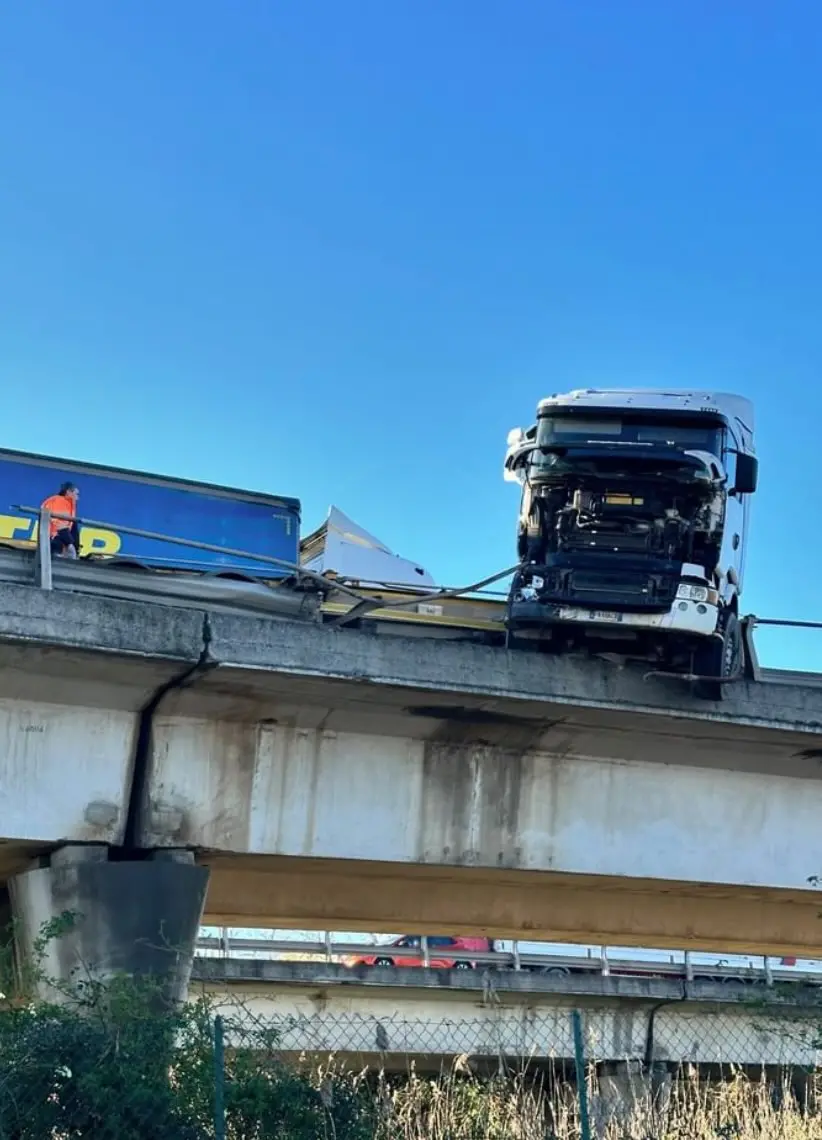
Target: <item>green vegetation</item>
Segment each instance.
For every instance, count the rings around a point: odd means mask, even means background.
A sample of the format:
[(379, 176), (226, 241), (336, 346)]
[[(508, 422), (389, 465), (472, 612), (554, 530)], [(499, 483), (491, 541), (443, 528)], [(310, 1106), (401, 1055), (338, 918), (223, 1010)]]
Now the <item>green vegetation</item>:
[[(352, 1072), (332, 1063), (286, 1062), (278, 1051), (277, 1035), (239, 1008), (221, 1016), (226, 1044), (223, 1064), (215, 1047), (215, 1010), (208, 1000), (200, 998), (181, 1010), (157, 1014), (155, 1001), (130, 982), (114, 982), (105, 987), (87, 986), (81, 1001), (56, 1005), (20, 1001), (0, 1011), (0, 1139), (5, 1140), (68, 1140), (85, 1136), (105, 1140), (485, 1140), (577, 1140), (579, 1129), (576, 1099), (572, 1087), (526, 1074), (492, 1079), (472, 1075), (467, 1057), (437, 1078), (423, 1078), (411, 1072), (400, 1077)], [(822, 1121), (788, 1097), (776, 1108), (772, 1085), (735, 1074), (721, 1084), (683, 1077), (677, 1081), (663, 1113), (643, 1103), (604, 1130), (611, 1139), (659, 1137), (696, 1140), (734, 1137), (743, 1140), (820, 1140)]]
[[(219, 1010), (204, 996), (179, 1009), (158, 1002), (158, 987), (120, 977), (101, 982), (82, 975), (52, 1003), (35, 998), (29, 988), (34, 970), (21, 990), (0, 1005), (0, 1140), (352, 1140), (579, 1140), (579, 1116), (575, 1089), (558, 1078), (526, 1072), (492, 1078), (476, 1076), (466, 1056), (437, 1078), (352, 1072), (333, 1062), (283, 1055), (279, 1034), (241, 1005)], [(640, 1101), (618, 1121), (605, 1124), (595, 1086), (591, 1090), (591, 1112), (595, 1135), (613, 1140), (659, 1138), (679, 1140), (822, 1140), (822, 1118), (791, 1099), (787, 1090), (735, 1073), (723, 1082), (708, 1082), (683, 1071), (675, 1079), (663, 1110)], [(45, 932), (40, 948), (60, 929)]]

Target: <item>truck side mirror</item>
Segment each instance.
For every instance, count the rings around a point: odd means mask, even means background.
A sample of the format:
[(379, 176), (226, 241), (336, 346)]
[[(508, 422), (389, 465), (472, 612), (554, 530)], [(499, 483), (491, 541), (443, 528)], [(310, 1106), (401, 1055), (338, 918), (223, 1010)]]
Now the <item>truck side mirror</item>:
[(517, 446), (511, 445), (506, 455), (503, 477), (505, 482), (520, 482), (518, 473), (526, 464), (528, 457), (534, 452), (534, 445), (523, 432)]
[(735, 482), (733, 492), (740, 495), (752, 494), (756, 491), (758, 478), (758, 461), (756, 457), (748, 454), (737, 453)]

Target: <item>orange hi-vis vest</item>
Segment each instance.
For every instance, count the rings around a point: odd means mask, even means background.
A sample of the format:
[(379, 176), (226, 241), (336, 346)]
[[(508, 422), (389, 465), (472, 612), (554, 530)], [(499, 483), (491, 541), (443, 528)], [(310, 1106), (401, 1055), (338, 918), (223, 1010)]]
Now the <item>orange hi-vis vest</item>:
[[(54, 494), (43, 501), (41, 509), (49, 511), (53, 514), (69, 515), (73, 520), (76, 515), (74, 501), (64, 495)], [(50, 522), (50, 537), (54, 537), (59, 531), (70, 527), (71, 522), (65, 519), (51, 517)]]

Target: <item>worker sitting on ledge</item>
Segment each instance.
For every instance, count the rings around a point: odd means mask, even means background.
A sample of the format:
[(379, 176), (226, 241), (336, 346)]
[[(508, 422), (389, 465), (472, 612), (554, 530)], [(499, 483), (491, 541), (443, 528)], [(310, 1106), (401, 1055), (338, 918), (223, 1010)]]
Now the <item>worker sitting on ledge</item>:
[[(50, 496), (43, 501), (40, 509), (50, 511), (50, 540), (52, 553), (60, 557), (77, 559), (79, 549), (79, 529), (76, 519), (76, 507), (79, 496), (79, 489), (72, 482), (66, 482), (61, 485), (58, 493)], [(69, 519), (54, 517), (57, 515), (69, 516)]]

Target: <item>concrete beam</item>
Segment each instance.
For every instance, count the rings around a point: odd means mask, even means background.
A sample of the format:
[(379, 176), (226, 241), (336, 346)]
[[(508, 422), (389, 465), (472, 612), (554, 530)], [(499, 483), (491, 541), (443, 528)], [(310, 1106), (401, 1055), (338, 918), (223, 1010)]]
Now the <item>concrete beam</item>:
[(644, 976), (604, 975), (599, 973), (545, 974), (515, 969), (489, 969), (482, 965), (473, 970), (412, 967), (345, 966), (337, 962), (205, 957), (195, 957), (191, 981), (215, 987), (246, 987), (256, 992), (297, 987), (313, 992), (340, 987), (348, 991), (391, 991), (391, 997), (399, 1003), (419, 992), (463, 999), (472, 994), (487, 997), (489, 992), (507, 1000), (523, 999), (533, 1006), (566, 1000), (572, 1005), (614, 1002), (650, 1003), (679, 1002), (691, 1005), (738, 1005), (776, 1012), (783, 1010), (819, 1010), (819, 988), (792, 983), (774, 987), (699, 979), (688, 982), (681, 978)]
[[(211, 655), (226, 668), (276, 675), (291, 692), (299, 689), (305, 703), (325, 703), (332, 683), (339, 692), (369, 688), (385, 693), (375, 703), (397, 703), (399, 692), (435, 693), (440, 704), (460, 705), (467, 699), (508, 703), (535, 702), (542, 707), (630, 711), (657, 716), (775, 728), (818, 735), (822, 730), (822, 689), (808, 685), (737, 684), (729, 688), (727, 700), (719, 705), (695, 699), (682, 684), (657, 678), (644, 680), (643, 670), (619, 670), (599, 660), (579, 661), (460, 643), (398, 636), (378, 636), (351, 630), (334, 630), (308, 622), (211, 613)], [(4, 584), (0, 586), (0, 642), (66, 649), (84, 649), (111, 656), (195, 661), (202, 646), (202, 614), (189, 608), (133, 602)]]
[(0, 739), (5, 744), (0, 760), (0, 836), (17, 850), (50, 845), (62, 840), (116, 844), (121, 842), (137, 718), (135, 713), (124, 710), (68, 705), (44, 701), (0, 700)]
[[(671, 764), (664, 759), (626, 761), (619, 754), (625, 740), (610, 743), (611, 755), (585, 755), (579, 736), (566, 724), (537, 728), (538, 746), (511, 727), (506, 745), (467, 741), (446, 732), (430, 740), (360, 733), (337, 733), (283, 726), (161, 717), (155, 722), (151, 804), (144, 837), (146, 847), (187, 846), (209, 851), (437, 866), (568, 873), (619, 879), (641, 879), (801, 891), (822, 868), (817, 826), (822, 813), (822, 781), (814, 763), (804, 777)], [(721, 764), (723, 757), (706, 749), (701, 762)]]
[(729, 687), (726, 701), (717, 704), (696, 699), (682, 682), (645, 677), (645, 668), (620, 669), (596, 657), (584, 660), (489, 647), (466, 642), (447, 642), (416, 637), (378, 635), (294, 623), (278, 624), (265, 619), (246, 619), (223, 614), (214, 616), (212, 646), (215, 659), (252, 669), (274, 671), (308, 680), (315, 677), (397, 689), (436, 693), (440, 704), (457, 704), (453, 699), (470, 696), (508, 702), (535, 701), (543, 705), (595, 709), (631, 710), (650, 714), (704, 720), (822, 732), (822, 690), (812, 687), (744, 683)]
[(822, 958), (822, 926), (819, 893), (733, 887), (550, 873), (517, 872), (463, 867), (458, 869), (372, 862), (276, 857), (209, 856), (205, 860), (211, 871), (204, 921), (210, 925), (332, 930), (472, 934), (562, 942), (735, 952)]
[(34, 587), (4, 584), (0, 585), (0, 641), (56, 648), (88, 649), (98, 653), (166, 659), (179, 661), (196, 660), (202, 643), (202, 613), (192, 609), (132, 602), (69, 592), (45, 591)]

